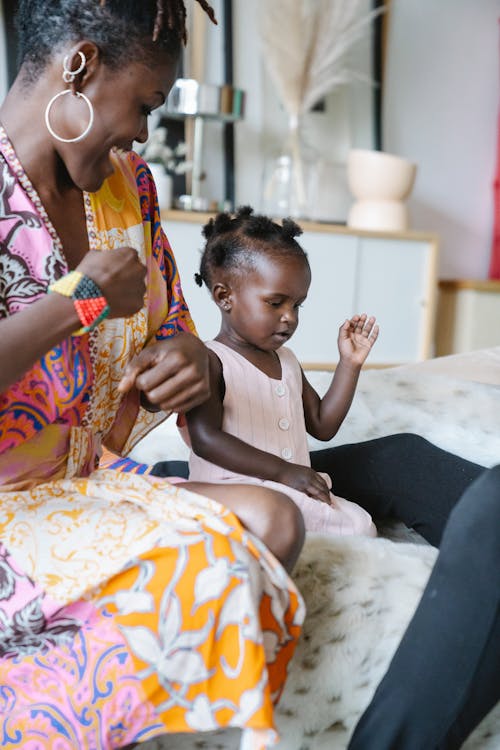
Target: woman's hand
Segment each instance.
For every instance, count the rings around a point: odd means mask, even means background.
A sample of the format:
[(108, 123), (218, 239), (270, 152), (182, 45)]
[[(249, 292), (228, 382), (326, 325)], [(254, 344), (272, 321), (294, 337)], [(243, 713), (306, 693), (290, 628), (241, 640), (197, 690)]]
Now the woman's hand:
[(313, 498), (331, 505), (331, 497), (329, 488), (324, 478), (310, 467), (284, 462), (284, 467), (277, 480), (281, 483), (300, 491)]
[(84, 257), (76, 269), (91, 278), (101, 289), (110, 308), (109, 318), (124, 318), (132, 316), (142, 308), (144, 303), (146, 267), (139, 259), (136, 250), (130, 247), (122, 247), (108, 251), (90, 250)]
[(207, 400), (210, 394), (208, 350), (198, 338), (191, 334), (181, 332), (173, 337), (153, 344), (147, 347), (130, 362), (118, 387), (119, 392), (126, 393), (134, 387), (141, 391), (152, 405), (166, 411), (185, 412)]
[(369, 317), (365, 314), (353, 316), (350, 320), (346, 320), (339, 330), (338, 345), (341, 361), (345, 364), (361, 367), (365, 361), (378, 337), (379, 330), (379, 326), (375, 324), (375, 317)]

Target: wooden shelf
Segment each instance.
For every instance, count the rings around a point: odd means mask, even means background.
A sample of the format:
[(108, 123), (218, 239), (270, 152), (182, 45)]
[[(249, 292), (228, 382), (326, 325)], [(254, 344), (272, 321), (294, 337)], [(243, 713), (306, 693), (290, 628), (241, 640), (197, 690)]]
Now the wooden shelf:
[(500, 335), (494, 323), (500, 314), (500, 280), (457, 279), (439, 280), (438, 310), (436, 332), (436, 355), (443, 356), (492, 347), (500, 345)]
[(443, 290), (454, 291), (467, 289), (482, 292), (496, 293), (500, 291), (500, 280), (457, 279), (452, 279), (448, 280), (439, 280), (439, 288)]

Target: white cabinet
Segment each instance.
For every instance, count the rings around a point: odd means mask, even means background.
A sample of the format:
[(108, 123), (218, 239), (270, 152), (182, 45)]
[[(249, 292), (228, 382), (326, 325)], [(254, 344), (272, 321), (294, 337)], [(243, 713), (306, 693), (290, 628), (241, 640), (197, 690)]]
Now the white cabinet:
[(218, 334), (220, 324), (220, 315), (205, 286), (201, 287), (197, 286), (194, 280), (194, 275), (198, 272), (204, 240), (201, 231), (204, 222), (200, 219), (199, 223), (188, 221), (163, 221), (163, 228), (172, 247), (179, 271), (183, 292), (199, 334), (204, 341), (213, 338)]
[[(371, 364), (395, 364), (420, 360), (432, 355), (433, 328), (437, 281), (436, 277), (437, 243), (435, 236), (418, 233), (381, 234), (352, 230), (337, 226), (300, 222), (305, 232), (299, 240), (308, 254), (313, 279), (308, 297), (301, 310), (299, 326), (290, 344), (303, 364), (315, 368), (332, 368), (338, 360), (337, 340), (338, 328), (346, 318), (357, 312), (365, 312), (376, 316), (380, 326), (380, 337), (369, 358)], [(205, 288), (199, 288), (194, 281), (194, 274), (198, 271), (203, 239), (200, 229), (209, 217), (205, 214), (187, 214), (172, 211), (165, 213), (163, 224), (177, 260), (184, 294), (202, 339), (213, 338), (219, 330), (220, 320), (219, 312)]]
[(353, 308), (353, 293), (356, 285), (357, 265), (357, 238), (345, 235), (335, 237), (329, 233), (313, 232), (305, 232), (298, 240), (307, 252), (312, 274), (311, 284), (308, 296), (300, 310), (298, 328), (289, 345), (303, 363), (331, 364), (336, 362), (338, 358), (337, 338), (339, 325), (350, 315)]
[(421, 360), (433, 355), (434, 316), (437, 288), (437, 243), (430, 240), (382, 237), (359, 237), (358, 256), (358, 270), (354, 300), (354, 310), (376, 314), (380, 327), (380, 337), (370, 356), (369, 363), (400, 363)]

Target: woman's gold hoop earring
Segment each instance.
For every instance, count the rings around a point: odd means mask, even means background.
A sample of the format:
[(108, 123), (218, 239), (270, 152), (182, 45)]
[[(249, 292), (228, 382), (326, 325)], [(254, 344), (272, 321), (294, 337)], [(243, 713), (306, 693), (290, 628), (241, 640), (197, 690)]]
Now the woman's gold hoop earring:
[[(46, 126), (50, 134), (57, 140), (64, 143), (75, 143), (84, 139), (88, 134), (92, 127), (94, 119), (94, 112), (92, 104), (88, 98), (82, 93), (78, 91), (74, 93), (69, 89), (65, 89), (52, 97), (48, 103), (45, 112), (45, 120)], [(64, 138), (58, 135), (51, 126), (50, 119), (51, 108), (57, 99), (68, 94), (72, 95), (84, 101), (89, 109), (89, 121), (84, 131), (79, 136), (72, 138)], [(77, 70), (73, 71), (68, 69), (69, 55), (65, 56), (63, 63), (63, 70), (62, 77), (65, 83), (73, 83), (76, 76), (84, 70), (86, 63), (86, 59), (84, 53), (79, 51), (81, 62)]]

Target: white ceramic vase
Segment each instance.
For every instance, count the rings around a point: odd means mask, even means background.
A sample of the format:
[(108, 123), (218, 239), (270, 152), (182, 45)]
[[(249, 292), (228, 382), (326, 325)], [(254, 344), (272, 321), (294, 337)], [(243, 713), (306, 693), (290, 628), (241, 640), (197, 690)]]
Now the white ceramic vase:
[(416, 174), (416, 165), (398, 156), (378, 151), (354, 149), (348, 153), (347, 168), (348, 187), (356, 200), (351, 207), (347, 222), (350, 227), (361, 229), (380, 231), (403, 231), (409, 228), (408, 208), (405, 201), (409, 196), (413, 187)]
[(156, 186), (159, 208), (161, 210), (166, 210), (172, 208), (173, 196), (173, 180), (172, 176), (168, 174), (162, 164), (153, 162), (148, 164)]

